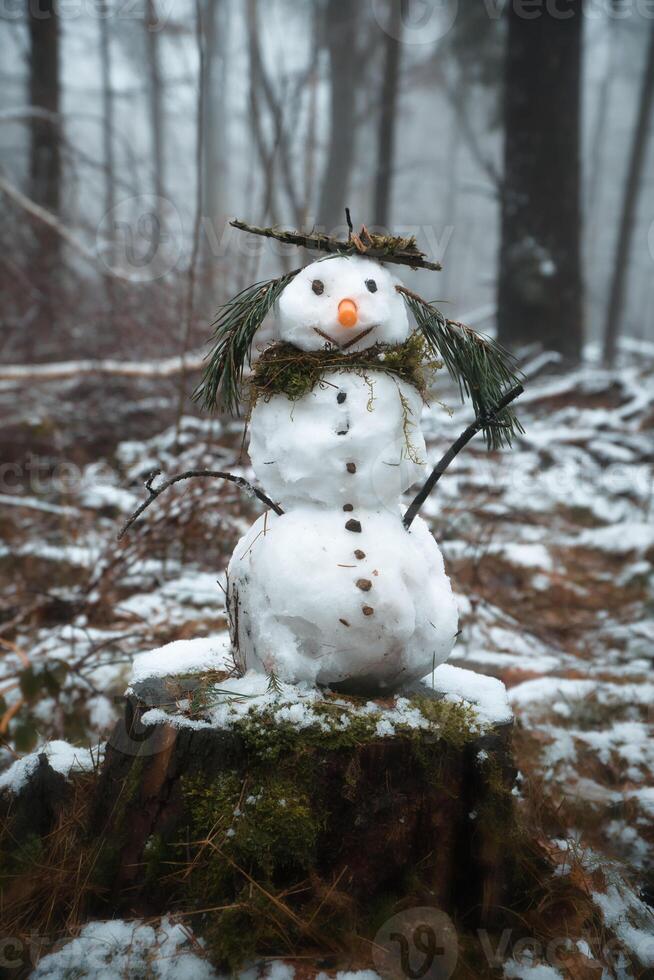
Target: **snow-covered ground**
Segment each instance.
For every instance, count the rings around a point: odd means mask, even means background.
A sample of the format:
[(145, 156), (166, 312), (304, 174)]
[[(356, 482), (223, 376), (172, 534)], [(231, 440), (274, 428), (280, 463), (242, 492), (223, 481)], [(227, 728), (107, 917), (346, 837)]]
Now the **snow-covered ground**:
[[(654, 604), (652, 600), (654, 549), (654, 443), (654, 362), (644, 349), (629, 355), (621, 368), (610, 374), (591, 362), (568, 376), (539, 375), (528, 383), (520, 412), (526, 431), (512, 451), (488, 456), (480, 439), (457, 458), (424, 510), (439, 543), (457, 595), (462, 631), (449, 663), (503, 680), (518, 721), (516, 743), (522, 796), (546, 799), (557, 815), (551, 833), (623, 864), (644, 901), (654, 903)], [(2, 468), (0, 475), (0, 763), (6, 771), (18, 757), (51, 739), (53, 756), (74, 767), (88, 748), (105, 739), (119, 711), (134, 658), (171, 642), (216, 636), (220, 658), (225, 635), (224, 568), (235, 544), (260, 511), (259, 503), (220, 481), (184, 482), (154, 504), (120, 544), (115, 537), (129, 512), (143, 499), (143, 479), (156, 467), (167, 475), (202, 465), (253, 477), (241, 448), (241, 424), (188, 417), (175, 426), (176, 392), (165, 382), (140, 380), (131, 391), (111, 390), (106, 378), (79, 381), (67, 378), (27, 385), (19, 379), (0, 382)], [(441, 373), (423, 421), (430, 461), (436, 461), (470, 419)], [(615, 892), (597, 901), (607, 920), (622, 916), (629, 929), (629, 907)], [(53, 740), (78, 746), (76, 756)]]

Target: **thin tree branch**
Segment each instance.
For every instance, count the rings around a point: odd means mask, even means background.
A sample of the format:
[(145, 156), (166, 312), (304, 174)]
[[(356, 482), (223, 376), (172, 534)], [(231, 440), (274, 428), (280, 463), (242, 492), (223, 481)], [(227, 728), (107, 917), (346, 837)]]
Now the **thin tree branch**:
[(518, 384), (507, 392), (497, 405), (484, 415), (480, 415), (464, 431), (452, 445), (437, 464), (407, 510), (403, 520), (404, 526), (408, 530), (415, 517), (440, 478), (457, 455), (480, 430), (495, 422), (498, 425), (502, 425), (501, 416), (502, 411), (524, 391), (523, 385)]
[[(378, 243), (371, 237), (365, 240), (366, 229), (362, 229), (358, 235), (343, 241), (319, 232), (305, 233), (282, 230), (274, 227), (268, 228), (250, 225), (238, 219), (230, 221), (231, 226), (254, 235), (271, 238), (283, 243), (332, 254), (361, 254), (380, 261), (408, 266), (415, 269), (422, 268), (438, 271), (442, 268), (440, 264), (427, 261), (424, 254), (413, 243), (413, 247), (401, 247), (389, 240), (389, 244)], [(359, 248), (354, 242), (359, 242)]]
[(59, 220), (55, 215), (26, 196), (17, 188), (0, 175), (0, 193), (3, 193), (32, 217), (46, 225), (87, 261), (91, 263), (94, 267), (99, 268), (104, 276), (111, 276), (115, 278), (121, 278), (113, 273), (101, 261), (98, 255), (64, 225)]
[(223, 479), (234, 483), (256, 497), (276, 513), (281, 516), (284, 512), (280, 506), (272, 501), (267, 495), (242, 477), (222, 471), (204, 470), (188, 470), (169, 479), (156, 488), (152, 485), (155, 478), (159, 475), (160, 471), (156, 470), (149, 475), (145, 482), (145, 486), (149, 494), (148, 498), (140, 505), (127, 521), (116, 538), (120, 541), (126, 533), (145, 510), (164, 492), (173, 485), (183, 480), (198, 477), (209, 477)]

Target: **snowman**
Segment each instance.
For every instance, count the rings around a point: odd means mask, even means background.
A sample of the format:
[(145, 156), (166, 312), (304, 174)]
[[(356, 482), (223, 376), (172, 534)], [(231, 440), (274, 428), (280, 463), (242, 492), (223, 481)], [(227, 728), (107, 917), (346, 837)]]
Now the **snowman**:
[[(319, 368), (315, 383), (302, 393), (275, 389), (256, 399), (249, 419), (249, 454), (256, 476), (280, 510), (263, 513), (236, 546), (227, 571), (231, 640), (240, 670), (260, 670), (287, 682), (309, 682), (352, 694), (377, 695), (399, 691), (449, 658), (458, 630), (457, 606), (440, 550), (425, 522), (417, 517), (408, 530), (403, 523), (399, 496), (424, 477), (426, 453), (420, 422), (424, 397), (405, 375), (388, 367), (416, 333), (409, 323), (407, 296), (415, 299), (379, 260), (342, 248), (343, 254), (329, 255), (289, 275), (257, 287), (228, 304), (215, 332), (218, 341), (201, 390), (206, 404), (217, 405), (229, 371), (241, 366), (265, 313), (273, 312), (274, 332), (272, 370), (287, 357), (306, 357)], [(439, 346), (451, 362), (450, 345), (442, 341)]]

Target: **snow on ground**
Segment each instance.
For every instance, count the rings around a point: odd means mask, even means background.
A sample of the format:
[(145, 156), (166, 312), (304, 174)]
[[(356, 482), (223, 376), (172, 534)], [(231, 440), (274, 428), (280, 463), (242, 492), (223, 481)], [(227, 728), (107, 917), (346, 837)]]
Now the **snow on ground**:
[(63, 740), (54, 740), (40, 747), (38, 752), (30, 753), (15, 761), (7, 770), (0, 774), (0, 791), (8, 790), (13, 793), (19, 793), (39, 764), (39, 756), (45, 755), (49, 765), (52, 769), (67, 777), (73, 771), (90, 771), (100, 763), (103, 753), (101, 748), (95, 749), (85, 749), (74, 746)]
[(139, 920), (132, 921), (116, 920), (90, 922), (83, 927), (79, 936), (67, 942), (59, 950), (43, 956), (31, 974), (31, 980), (62, 980), (66, 977), (88, 977), (94, 980), (117, 980), (122, 977), (146, 976), (163, 980), (216, 980), (220, 977), (202, 955), (203, 950), (197, 939), (180, 923), (175, 923), (165, 916), (159, 923), (148, 924)]
[[(58, 949), (43, 956), (30, 975), (30, 980), (65, 980), (69, 978), (96, 980), (118, 980), (129, 977), (147, 977), (153, 980), (228, 980), (228, 975), (216, 972), (206, 958), (203, 941), (185, 923), (166, 916), (158, 920), (115, 920), (91, 921), (82, 928), (78, 936), (60, 945)], [(277, 960), (248, 966), (232, 976), (233, 980), (293, 980), (297, 972), (292, 964)], [(378, 974), (370, 969), (332, 973), (333, 980), (381, 980)], [(317, 974), (317, 980), (328, 980), (328, 975), (323, 972)]]
[[(535, 788), (557, 808), (561, 836), (590, 843), (598, 854), (624, 862), (644, 896), (654, 902), (654, 758), (652, 753), (654, 636), (654, 520), (652, 428), (654, 424), (654, 361), (641, 349), (613, 373), (588, 363), (570, 375), (531, 379), (519, 403), (525, 430), (512, 451), (488, 455), (479, 438), (457, 457), (423, 510), (441, 547), (459, 604), (461, 633), (449, 664), (504, 681), (518, 721), (516, 744), (523, 796)], [(0, 750), (3, 767), (50, 739), (88, 746), (105, 735), (119, 711), (133, 658), (176, 641), (188, 642), (192, 658), (195, 638), (225, 636), (224, 570), (235, 544), (261, 511), (260, 504), (219, 481), (193, 481), (179, 485), (151, 506), (121, 544), (115, 539), (131, 505), (143, 499), (143, 481), (154, 468), (166, 475), (197, 467), (225, 469), (253, 478), (241, 448), (242, 424), (187, 416), (175, 425), (176, 390), (143, 379), (108, 403), (107, 381), (54, 380), (27, 385), (17, 379), (0, 388), (4, 425), (0, 438), (4, 456), (19, 468), (8, 473), (0, 497), (0, 726), (9, 748)], [(423, 423), (429, 462), (436, 461), (471, 418), (440, 371)], [(450, 417), (438, 400), (456, 409)]]

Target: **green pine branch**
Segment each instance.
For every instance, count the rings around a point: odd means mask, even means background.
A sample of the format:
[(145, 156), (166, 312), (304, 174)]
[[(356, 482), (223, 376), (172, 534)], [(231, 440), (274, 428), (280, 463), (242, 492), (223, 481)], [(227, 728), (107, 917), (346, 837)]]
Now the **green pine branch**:
[(510, 446), (516, 434), (524, 431), (515, 413), (507, 406), (497, 418), (490, 414), (494, 406), (499, 403), (510, 388), (520, 383), (520, 377), (513, 356), (498, 344), (461, 323), (449, 320), (433, 305), (403, 286), (396, 286), (397, 290), (403, 297), (433, 353), (441, 358), (458, 387), (463, 401), (466, 396), (471, 399), (476, 416), (482, 419), (488, 414), (490, 420), (482, 428), (488, 449), (497, 449)]
[(221, 307), (219, 314), (213, 325), (212, 345), (207, 366), (201, 382), (192, 397), (210, 411), (216, 409), (238, 415), (241, 386), (244, 368), (249, 361), (254, 336), (283, 290), (300, 270), (296, 270), (278, 278), (257, 283), (243, 290)]

